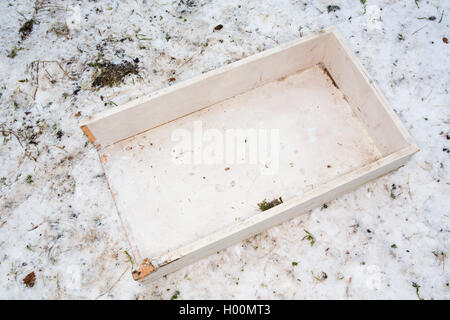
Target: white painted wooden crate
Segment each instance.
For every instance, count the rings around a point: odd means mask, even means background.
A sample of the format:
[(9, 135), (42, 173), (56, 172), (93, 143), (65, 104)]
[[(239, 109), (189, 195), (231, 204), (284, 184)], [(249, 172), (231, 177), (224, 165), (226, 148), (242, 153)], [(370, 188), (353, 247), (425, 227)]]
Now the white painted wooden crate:
[[(139, 264), (138, 269), (133, 271), (134, 280), (155, 279), (327, 202), (348, 191), (403, 165), (418, 149), (385, 99), (373, 83), (336, 28), (332, 27), (319, 33), (280, 46), (175, 85), (92, 117), (80, 126), (88, 138), (97, 148), (115, 202), (135, 259)], [(266, 172), (274, 163), (256, 164), (245, 161), (241, 163), (189, 164), (186, 155), (195, 151), (178, 148), (171, 137), (179, 128), (193, 133), (200, 122), (203, 132), (209, 131), (225, 136), (228, 129), (257, 129), (278, 130), (279, 150), (277, 166), (270, 175)], [(265, 198), (269, 201), (282, 196), (283, 203), (261, 213), (257, 205)]]

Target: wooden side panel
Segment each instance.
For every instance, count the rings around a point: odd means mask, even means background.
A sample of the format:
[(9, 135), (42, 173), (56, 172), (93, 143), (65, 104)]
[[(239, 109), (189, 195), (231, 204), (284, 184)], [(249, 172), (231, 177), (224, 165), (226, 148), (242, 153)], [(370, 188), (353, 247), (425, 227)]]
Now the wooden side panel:
[(273, 208), (269, 211), (253, 217), (240, 224), (214, 234), (173, 252), (166, 257), (166, 261), (146, 276), (143, 280), (148, 281), (154, 280), (210, 255), (276, 225), (291, 219), (297, 216), (336, 198), (340, 195), (351, 190), (404, 165), (407, 161), (418, 149), (412, 145), (389, 156), (374, 162), (360, 169), (343, 176), (328, 183), (300, 197), (295, 201), (279, 205)]
[(386, 100), (370, 78), (357, 58), (344, 41), (340, 33), (335, 29), (330, 35), (326, 52), (323, 63), (333, 78), (336, 84), (346, 96), (355, 113), (366, 127), (369, 133), (375, 141), (379, 150), (385, 156), (414, 143), (410, 136), (395, 113), (389, 106)]
[(141, 98), (109, 111), (101, 113), (82, 125), (90, 130), (91, 135), (95, 136), (95, 143), (99, 146), (103, 147), (132, 136), (191, 113), (264, 84), (317, 64), (322, 60), (326, 44), (324, 40), (329, 32), (323, 32), (322, 34), (310, 36), (261, 53), (239, 61), (216, 70), (157, 92), (150, 97)]

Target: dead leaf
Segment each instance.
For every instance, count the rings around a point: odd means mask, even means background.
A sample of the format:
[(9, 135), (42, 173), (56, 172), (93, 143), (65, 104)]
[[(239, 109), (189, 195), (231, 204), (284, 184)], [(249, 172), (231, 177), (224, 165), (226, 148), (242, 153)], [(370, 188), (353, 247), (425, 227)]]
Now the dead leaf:
[(35, 283), (36, 277), (34, 271), (30, 273), (23, 279), (24, 284), (28, 287), (33, 287)]

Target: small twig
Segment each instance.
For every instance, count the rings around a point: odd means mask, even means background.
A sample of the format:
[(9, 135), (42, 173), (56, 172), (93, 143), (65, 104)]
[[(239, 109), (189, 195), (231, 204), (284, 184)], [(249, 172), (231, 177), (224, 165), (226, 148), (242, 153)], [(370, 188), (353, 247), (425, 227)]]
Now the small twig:
[(346, 288), (346, 295), (348, 298), (349, 294), (349, 291), (352, 280), (352, 277), (350, 277), (348, 281), (348, 284)]
[(57, 145), (49, 145), (49, 147), (54, 147), (59, 149), (65, 152), (66, 153), (70, 153), (62, 147)]
[(428, 25), (425, 25), (423, 26), (411, 34), (412, 35), (416, 34), (418, 32), (427, 26)]
[[(277, 44), (279, 44), (279, 42), (271, 37), (267, 35), (258, 33), (256, 33), (263, 36), (273, 41)], [(253, 32), (247, 30), (243, 30), (247, 33), (252, 34)]]
[(52, 81), (55, 79), (53, 78), (45, 67), (44, 65), (44, 70)]
[(113, 284), (108, 290), (96, 297), (96, 299), (97, 299), (110, 292), (121, 279), (125, 273), (129, 270), (129, 265), (125, 270), (120, 276)]
[(36, 60), (39, 62), (44, 63), (42, 64), (47, 63), (56, 63), (59, 68), (63, 71), (65, 77), (66, 76), (68, 75), (68, 73), (62, 66), (59, 61), (55, 60)]
[(25, 19), (28, 20), (24, 14), (20, 12), (16, 9), (16, 12)]
[(36, 95), (39, 87), (39, 60), (36, 65), (36, 86), (33, 96), (34, 101), (36, 99)]
[(53, 80), (53, 78), (49, 73), (45, 67), (45, 63), (54, 63), (60, 68), (63, 73), (63, 77), (66, 77), (70, 79), (72, 78), (69, 76), (69, 72), (64, 69), (59, 61), (53, 60), (36, 60), (32, 62), (35, 63), (36, 63), (36, 87), (33, 95), (33, 99), (35, 100), (37, 92), (39, 88), (39, 65), (41, 62), (43, 66), (45, 71), (52, 80)]
[(56, 277), (57, 294), (57, 297), (60, 298), (61, 296), (60, 284), (59, 277), (59, 272), (57, 272)]
[(192, 61), (192, 60), (194, 56), (191, 56), (191, 57), (183, 62), (179, 67), (180, 69), (182, 67), (191, 61)]
[(410, 175), (408, 175), (408, 194), (411, 200), (412, 200), (412, 194), (410, 186)]
[(26, 230), (28, 231), (32, 231), (36, 229), (45, 223), (49, 221), (45, 220), (39, 224), (34, 226), (30, 229)]
[(22, 148), (23, 148), (23, 146), (21, 142), (21, 139), (19, 138), (19, 134), (17, 134), (14, 130), (7, 128), (2, 124), (0, 124), (0, 126), (1, 132), (3, 136), (8, 136), (6, 135), (12, 134), (18, 141)]
[(265, 37), (273, 41), (277, 44), (279, 45), (279, 42), (271, 37), (267, 35), (262, 35)]

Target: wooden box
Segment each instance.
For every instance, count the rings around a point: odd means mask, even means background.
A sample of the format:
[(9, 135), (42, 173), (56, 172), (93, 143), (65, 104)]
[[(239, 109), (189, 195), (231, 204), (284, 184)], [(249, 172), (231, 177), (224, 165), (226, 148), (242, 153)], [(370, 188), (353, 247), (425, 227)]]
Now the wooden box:
[[(418, 149), (385, 99), (349, 48), (335, 27), (291, 42), (212, 71), (94, 116), (80, 126), (97, 149), (114, 199), (138, 267), (133, 273), (134, 280), (155, 279), (325, 203), (348, 191), (403, 165)], [(269, 132), (275, 157), (260, 157), (253, 162), (237, 149), (234, 157), (217, 156), (219, 141), (228, 139), (228, 132), (239, 133), (234, 142), (242, 148), (254, 146)], [(258, 204), (281, 198), (280, 204), (261, 212)], [(190, 133), (197, 143), (176, 144), (183, 133)], [(205, 146), (205, 140), (214, 141), (215, 145)]]

